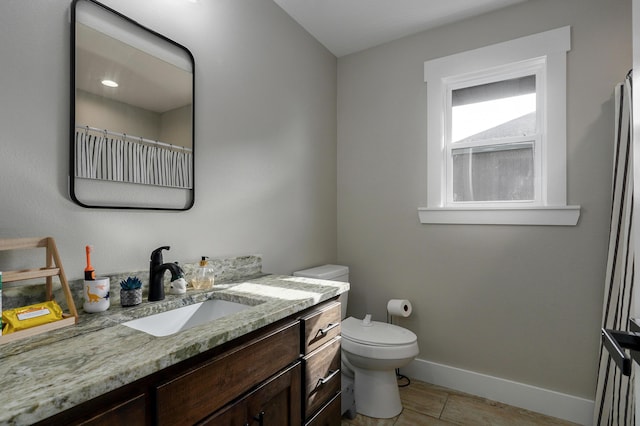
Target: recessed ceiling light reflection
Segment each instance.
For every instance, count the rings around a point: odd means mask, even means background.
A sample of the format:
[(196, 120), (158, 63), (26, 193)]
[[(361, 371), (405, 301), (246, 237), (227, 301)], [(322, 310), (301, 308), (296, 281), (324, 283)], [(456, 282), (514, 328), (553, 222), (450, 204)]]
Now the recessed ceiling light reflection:
[(109, 87), (114, 88), (118, 87), (118, 83), (112, 80), (106, 79), (104, 80), (102, 80), (101, 83), (105, 86)]

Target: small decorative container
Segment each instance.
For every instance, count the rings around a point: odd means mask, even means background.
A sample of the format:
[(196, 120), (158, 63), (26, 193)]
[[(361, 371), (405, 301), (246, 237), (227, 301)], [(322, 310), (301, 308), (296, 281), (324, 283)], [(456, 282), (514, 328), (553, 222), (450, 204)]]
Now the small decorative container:
[(120, 299), (122, 307), (135, 306), (142, 302), (142, 284), (140, 280), (136, 277), (128, 277), (127, 279), (120, 282), (121, 287), (120, 294)]
[(134, 306), (139, 305), (142, 301), (142, 290), (140, 287), (139, 289), (127, 290), (121, 288), (120, 295), (121, 304), (123, 307)]

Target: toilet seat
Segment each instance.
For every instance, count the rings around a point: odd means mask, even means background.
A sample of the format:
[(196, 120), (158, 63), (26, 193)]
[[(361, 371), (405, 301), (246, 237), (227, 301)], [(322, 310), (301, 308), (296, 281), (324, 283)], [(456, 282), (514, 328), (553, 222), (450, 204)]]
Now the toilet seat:
[(371, 320), (370, 325), (364, 326), (362, 320), (350, 317), (342, 321), (341, 326), (341, 336), (353, 342), (371, 346), (390, 347), (395, 347), (405, 345), (409, 345), (417, 341), (417, 336), (411, 331), (395, 325)]
[(412, 332), (401, 327), (381, 322), (371, 321), (371, 326), (362, 326), (362, 320), (350, 317), (343, 321), (341, 325), (342, 343), (341, 343), (343, 350), (351, 354), (366, 358), (381, 360), (392, 360), (408, 358), (412, 358), (418, 355), (419, 351), (417, 340), (417, 336)]
[(386, 346), (367, 345), (351, 341), (348, 339), (342, 338), (341, 343), (342, 349), (348, 353), (358, 356), (371, 359), (384, 360), (393, 360), (416, 357), (419, 352), (417, 341), (408, 345)]

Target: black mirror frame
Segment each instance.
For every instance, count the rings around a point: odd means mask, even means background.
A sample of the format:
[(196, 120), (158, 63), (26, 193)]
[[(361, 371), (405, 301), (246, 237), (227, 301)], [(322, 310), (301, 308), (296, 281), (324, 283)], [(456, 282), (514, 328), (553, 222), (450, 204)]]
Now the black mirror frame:
[[(185, 211), (193, 207), (195, 200), (195, 120), (195, 60), (189, 49), (182, 45), (147, 27), (111, 8), (94, 0), (73, 0), (70, 12), (71, 19), (70, 26), (71, 31), (70, 44), (70, 122), (69, 144), (70, 148), (69, 179), (69, 196), (77, 204), (86, 208), (137, 210)], [(192, 109), (191, 120), (192, 156), (191, 161), (192, 181), (190, 201), (183, 207), (176, 208), (170, 207), (116, 205), (94, 205), (83, 202), (77, 197), (75, 186), (75, 164), (76, 158), (74, 141), (75, 137), (76, 95), (76, 6), (79, 1), (91, 3), (122, 19), (144, 31), (184, 51), (188, 56), (192, 66)]]

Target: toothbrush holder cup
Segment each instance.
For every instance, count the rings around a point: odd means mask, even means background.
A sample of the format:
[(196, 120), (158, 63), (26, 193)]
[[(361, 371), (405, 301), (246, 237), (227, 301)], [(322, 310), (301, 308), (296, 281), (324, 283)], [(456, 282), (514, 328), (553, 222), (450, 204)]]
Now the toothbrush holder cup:
[(83, 308), (85, 312), (93, 313), (106, 311), (110, 305), (110, 279), (107, 277), (98, 277), (94, 280), (84, 280), (83, 290), (84, 300)]

